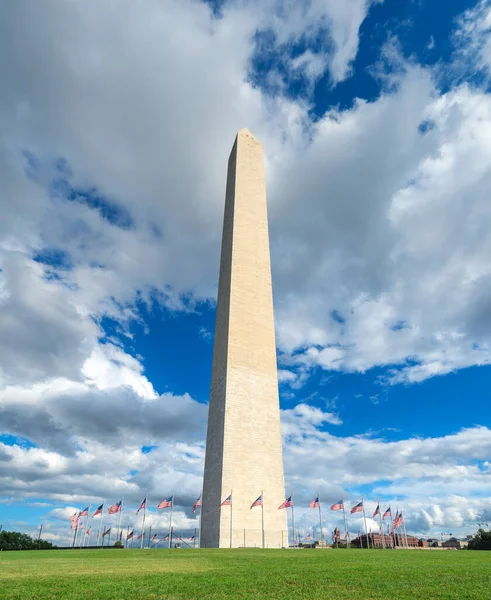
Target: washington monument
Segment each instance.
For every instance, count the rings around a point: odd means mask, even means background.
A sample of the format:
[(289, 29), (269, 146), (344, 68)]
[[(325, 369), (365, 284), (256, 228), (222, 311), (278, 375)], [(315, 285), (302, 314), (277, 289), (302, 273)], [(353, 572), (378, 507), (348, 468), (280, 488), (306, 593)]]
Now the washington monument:
[[(288, 545), (287, 528), (285, 511), (277, 508), (285, 499), (278, 388), (268, 227), (263, 152), (260, 142), (245, 128), (238, 132), (229, 158), (227, 179), (211, 386), (201, 516), (201, 547), (278, 547)], [(263, 504), (251, 509), (251, 505), (261, 494)]]

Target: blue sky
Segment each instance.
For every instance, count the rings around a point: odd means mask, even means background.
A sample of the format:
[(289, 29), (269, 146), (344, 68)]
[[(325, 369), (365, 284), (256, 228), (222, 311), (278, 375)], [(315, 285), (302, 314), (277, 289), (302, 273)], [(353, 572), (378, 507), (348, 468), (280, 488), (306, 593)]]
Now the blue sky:
[[(30, 532), (42, 522), (51, 540), (64, 544), (70, 536), (66, 522), (77, 506), (126, 498), (125, 525), (139, 525), (136, 510), (146, 490), (154, 505), (175, 490), (177, 526), (186, 533), (198, 524), (190, 509), (201, 488), (227, 158), (237, 129), (248, 127), (265, 147), (286, 482), (296, 495), (299, 528), (314, 525), (307, 503), (318, 490), (329, 504), (343, 496), (355, 504), (363, 494), (370, 508), (376, 499), (403, 507), (409, 529), (421, 535), (473, 532), (479, 520), (490, 520), (491, 417), (488, 384), (491, 373), (490, 271), (488, 266), (491, 100), (489, 95), (491, 3), (459, 0), (451, 3), (421, 0), (274, 2), (146, 1), (118, 10), (96, 2), (58, 4), (52, 0), (42, 12), (22, 10), (23, 1), (0, 10), (3, 90), (0, 96), (0, 400), (0, 524)], [(153, 513), (153, 527), (166, 528), (168, 516)], [(337, 515), (328, 515), (328, 527), (337, 525)], [(23, 36), (37, 52), (28, 54)]]

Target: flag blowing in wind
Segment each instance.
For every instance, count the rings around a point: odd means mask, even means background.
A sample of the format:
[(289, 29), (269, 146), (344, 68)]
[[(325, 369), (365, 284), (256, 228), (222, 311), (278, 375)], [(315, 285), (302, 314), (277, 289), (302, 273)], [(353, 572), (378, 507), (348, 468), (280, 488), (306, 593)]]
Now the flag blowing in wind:
[(172, 496), (161, 501), (157, 507), (157, 509), (169, 508), (172, 507)]
[(319, 498), (318, 497), (314, 499), (310, 502), (310, 508), (311, 510), (315, 508), (320, 508)]
[(254, 507), (258, 506), (262, 506), (263, 502), (262, 499), (262, 495), (260, 495), (252, 504), (250, 508), (251, 509)]
[(350, 510), (350, 514), (352, 514), (363, 511), (363, 501), (356, 505)]
[(390, 507), (384, 512), (383, 517), (384, 520), (387, 517), (391, 517), (391, 509)]
[(279, 509), (285, 509), (293, 506), (292, 498), (291, 496), (283, 502), (278, 508)]
[(147, 500), (146, 497), (145, 497), (137, 511), (136, 513), (137, 515), (140, 511), (141, 510), (146, 508), (146, 504)]
[(377, 507), (374, 512), (372, 518), (374, 518), (378, 515), (380, 514), (380, 507), (378, 504)]
[(201, 506), (201, 496), (199, 496), (192, 508), (192, 512), (195, 513), (197, 508)]
[(342, 510), (343, 508), (343, 500), (340, 500), (340, 501), (334, 504), (330, 507), (330, 510), (336, 511), (338, 510)]
[(92, 516), (93, 518), (98, 515), (102, 515), (103, 511), (103, 508), (104, 504), (101, 504), (95, 511)]
[(119, 501), (119, 502), (111, 506), (108, 510), (108, 514), (114, 514), (118, 513), (121, 509), (122, 503), (122, 501)]

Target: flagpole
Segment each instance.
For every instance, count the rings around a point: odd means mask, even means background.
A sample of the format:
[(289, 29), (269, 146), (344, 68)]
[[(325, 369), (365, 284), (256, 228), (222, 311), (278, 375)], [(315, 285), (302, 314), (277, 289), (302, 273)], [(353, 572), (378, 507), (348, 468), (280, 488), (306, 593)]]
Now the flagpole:
[(233, 495), (233, 490), (231, 490), (231, 496), (230, 494), (231, 499), (230, 510), (230, 548), (232, 548), (232, 539), (233, 531), (232, 527), (233, 527), (232, 523), (233, 513), (232, 515), (233, 509), (233, 498), (232, 493)]
[(202, 505), (201, 507), (203, 495), (203, 488), (200, 495), (199, 518), (199, 549), (201, 546), (201, 521)]
[(90, 503), (89, 505), (89, 509), (87, 517), (86, 525), (85, 529), (84, 542), (85, 547), (87, 545), (85, 537), (87, 535), (87, 531), (89, 528), (89, 538), (90, 536), (90, 530), (89, 525), (91, 516), (90, 513), (92, 505)]
[(169, 539), (168, 546), (169, 550), (171, 548), (172, 538), (172, 520), (173, 512), (174, 498), (174, 494), (172, 495), (171, 504), (171, 512), (170, 516), (169, 533)]
[[(393, 544), (394, 549), (397, 546), (396, 537), (395, 531), (393, 518), (392, 515), (392, 511), (391, 513), (391, 520), (392, 528)], [(391, 508), (390, 506), (389, 508)]]
[(407, 540), (407, 536), (405, 522), (404, 517), (402, 517), (402, 523), (403, 531), (405, 542), (405, 543), (406, 548), (410, 548), (409, 547)]
[[(146, 516), (146, 512), (147, 502), (145, 502), (144, 508), (143, 521), (142, 520), (141, 538), (140, 549), (143, 549), (144, 541), (144, 532)], [(145, 496), (145, 500), (147, 498), (146, 494)]]
[(80, 505), (80, 509), (78, 512), (76, 523), (76, 525), (74, 537), (72, 548), (74, 548), (75, 547), (78, 531), (79, 526), (80, 514), (82, 511), (82, 505)]
[(379, 500), (377, 500), (377, 504), (379, 513), (379, 520), (381, 532), (383, 549), (385, 549), (386, 548), (385, 543), (385, 539), (383, 530), (382, 517), (380, 508), (380, 504)]
[(371, 548), (370, 547), (368, 535), (368, 532), (366, 518), (364, 502), (363, 497), (362, 499), (362, 503), (364, 519), (365, 530), (367, 543), (367, 549)]
[(293, 494), (291, 494), (292, 500), (292, 507), (291, 505), (292, 512), (292, 547), (295, 547), (295, 530), (294, 515), (294, 511)]
[[(70, 522), (75, 524), (75, 527), (73, 527), (74, 531), (74, 534), (72, 544), (72, 549), (74, 548), (75, 544), (76, 533), (78, 525), (77, 521), (77, 517), (75, 517), (75, 521), (72, 521)], [(77, 512), (74, 514), (77, 515)]]
[(347, 542), (347, 547), (350, 548), (350, 540), (348, 531), (347, 527), (346, 514), (345, 510), (344, 497), (342, 497), (342, 503), (344, 520), (345, 530), (345, 534)]
[(152, 527), (152, 526), (151, 525), (149, 529), (148, 544), (150, 548), (151, 537)]
[(129, 529), (130, 528), (128, 524), (127, 529), (127, 534), (125, 540), (125, 547), (126, 549), (128, 545), (128, 541)]
[(100, 545), (99, 544), (100, 537), (103, 519), (104, 503), (103, 501), (102, 507), (102, 511), (100, 515), (100, 523), (97, 538), (96, 546)]
[(193, 547), (196, 548), (196, 539), (197, 529), (195, 526), (194, 531), (194, 540), (193, 540), (194, 542)]
[(82, 537), (83, 538), (79, 538), (78, 542), (79, 546), (77, 547), (82, 548), (84, 540), (85, 540), (85, 533), (87, 525), (88, 516), (87, 514), (86, 521), (84, 524), (84, 526), (81, 533)]
[[(101, 514), (100, 523), (97, 537), (96, 546), (98, 547), (101, 540), (101, 531), (103, 523), (103, 514)], [(101, 545), (102, 547), (102, 542)]]
[(120, 528), (121, 518), (123, 510), (123, 507), (124, 497), (123, 495), (121, 502), (121, 506), (120, 506), (118, 522), (117, 539), (116, 541), (118, 541), (120, 536)]
[(261, 494), (261, 500), (262, 500), (261, 504), (262, 512), (261, 510), (262, 516), (262, 547), (265, 548), (264, 526), (264, 493), (262, 489)]
[(321, 509), (321, 505), (320, 494), (318, 494), (318, 504), (319, 514), (320, 526), (321, 544), (323, 544), (324, 537), (323, 535), (322, 518)]

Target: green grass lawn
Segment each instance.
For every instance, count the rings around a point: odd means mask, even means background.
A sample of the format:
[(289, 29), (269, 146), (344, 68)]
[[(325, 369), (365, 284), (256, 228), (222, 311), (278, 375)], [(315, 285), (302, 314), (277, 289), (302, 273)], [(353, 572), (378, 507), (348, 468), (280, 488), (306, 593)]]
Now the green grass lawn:
[(404, 599), (491, 599), (491, 552), (460, 551), (264, 550), (136, 550), (100, 550), (0, 552), (0, 598), (11, 600), (42, 600), (53, 599), (76, 600), (198, 600), (232, 598), (243, 599), (361, 599), (365, 600)]

